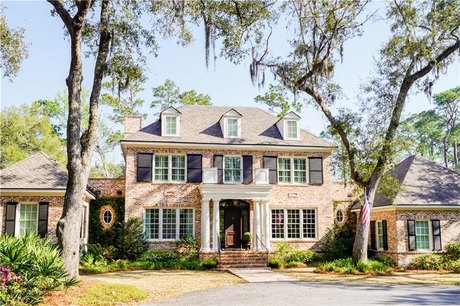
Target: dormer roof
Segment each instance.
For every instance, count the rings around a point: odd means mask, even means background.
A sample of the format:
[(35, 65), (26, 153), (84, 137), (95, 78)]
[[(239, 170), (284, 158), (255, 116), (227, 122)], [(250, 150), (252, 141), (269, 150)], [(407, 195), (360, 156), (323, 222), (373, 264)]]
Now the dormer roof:
[(169, 107), (160, 112), (160, 118), (163, 115), (179, 115), (182, 113), (179, 110), (172, 106), (169, 106)]
[(232, 108), (229, 110), (220, 117), (219, 122), (222, 118), (227, 117), (235, 117), (242, 118), (243, 116), (237, 111), (233, 108)]

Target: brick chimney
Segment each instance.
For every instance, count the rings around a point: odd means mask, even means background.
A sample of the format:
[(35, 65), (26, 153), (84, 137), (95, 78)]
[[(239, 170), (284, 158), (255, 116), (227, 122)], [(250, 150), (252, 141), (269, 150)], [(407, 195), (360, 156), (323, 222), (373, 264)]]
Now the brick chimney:
[(136, 132), (143, 128), (143, 122), (144, 118), (143, 115), (128, 115), (124, 117), (124, 135), (128, 135)]

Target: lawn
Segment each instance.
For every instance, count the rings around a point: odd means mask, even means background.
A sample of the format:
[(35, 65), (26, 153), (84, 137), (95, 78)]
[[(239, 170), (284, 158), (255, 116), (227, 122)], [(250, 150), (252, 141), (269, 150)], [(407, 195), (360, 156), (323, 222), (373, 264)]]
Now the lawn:
[(274, 270), (296, 279), (304, 281), (315, 281), (319, 282), (323, 281), (342, 282), (359, 282), (370, 283), (393, 284), (423, 284), (446, 285), (460, 285), (460, 274), (456, 273), (429, 271), (409, 270), (402, 272), (393, 272), (387, 275), (374, 275), (364, 274), (360, 275), (331, 273), (317, 273), (313, 272), (317, 268), (293, 268), (295, 269), (279, 270)]
[[(63, 291), (50, 294), (45, 301), (45, 305), (114, 305), (121, 302), (126, 290), (120, 290), (120, 292), (110, 289), (112, 284), (118, 284), (131, 285), (145, 293), (147, 297), (142, 301), (146, 303), (199, 290), (237, 284), (244, 282), (237, 277), (229, 273), (221, 271), (203, 271), (175, 270), (147, 271), (143, 270), (141, 271), (127, 271), (93, 275), (82, 275), (80, 286)], [(107, 298), (100, 296), (96, 299), (92, 299), (87, 293), (94, 289), (96, 288), (100, 291), (107, 291)], [(132, 298), (131, 302), (139, 301), (136, 296)], [(120, 299), (114, 300), (114, 296)], [(88, 302), (94, 300), (94, 303)]]

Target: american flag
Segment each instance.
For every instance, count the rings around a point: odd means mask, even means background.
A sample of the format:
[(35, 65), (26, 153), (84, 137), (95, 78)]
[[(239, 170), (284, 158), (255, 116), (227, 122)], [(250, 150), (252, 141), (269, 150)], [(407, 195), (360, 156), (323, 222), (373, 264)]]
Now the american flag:
[(363, 224), (367, 224), (369, 222), (370, 218), (370, 210), (369, 203), (367, 198), (366, 191), (364, 193), (364, 203), (361, 214), (361, 220)]

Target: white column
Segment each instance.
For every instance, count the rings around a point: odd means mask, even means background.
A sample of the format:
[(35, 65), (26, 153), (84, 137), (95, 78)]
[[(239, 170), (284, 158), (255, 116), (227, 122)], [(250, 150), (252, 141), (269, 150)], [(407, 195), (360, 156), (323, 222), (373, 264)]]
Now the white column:
[(261, 235), (260, 224), (260, 206), (259, 202), (254, 202), (254, 230), (255, 236), (254, 234), (255, 246), (255, 250), (258, 251), (260, 250), (260, 244), (259, 240)]
[(207, 199), (202, 199), (201, 208), (201, 251), (206, 252), (210, 251), (210, 228), (209, 207), (209, 200)]
[(220, 203), (220, 199), (213, 199), (213, 238), (212, 236), (213, 244), (213, 250), (217, 252), (220, 247), (219, 245), (219, 241), (218, 237), (220, 233), (220, 215), (219, 211)]
[(270, 240), (271, 226), (270, 221), (271, 223), (271, 217), (269, 205), (269, 201), (268, 200), (263, 202), (263, 212), (265, 224), (264, 225), (264, 234), (265, 232), (264, 239), (265, 237), (264, 243), (267, 249), (270, 250)]

